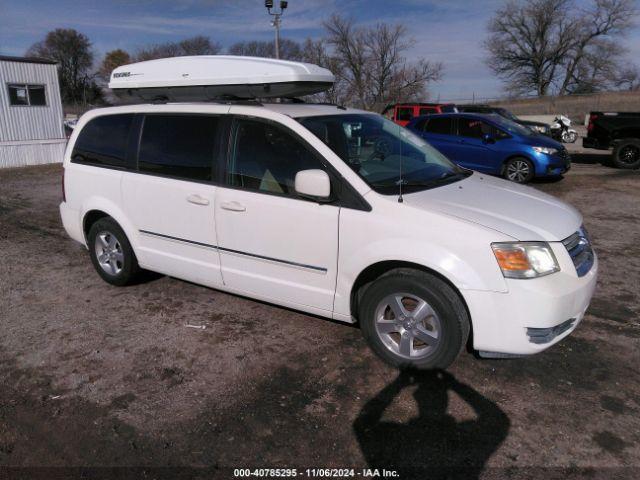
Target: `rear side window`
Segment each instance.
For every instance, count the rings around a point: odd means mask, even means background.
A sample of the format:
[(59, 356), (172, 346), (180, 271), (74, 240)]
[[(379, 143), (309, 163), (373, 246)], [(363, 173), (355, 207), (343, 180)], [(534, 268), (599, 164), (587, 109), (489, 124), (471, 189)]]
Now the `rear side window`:
[(435, 113), (437, 113), (437, 109), (432, 107), (424, 107), (419, 109), (419, 115), (427, 115)]
[(188, 180), (209, 181), (213, 178), (215, 165), (216, 143), (217, 130), (219, 123), (218, 117), (203, 115), (149, 115), (145, 117), (141, 139), (138, 160), (138, 167), (139, 171)]
[(452, 118), (430, 118), (425, 128), (426, 132), (437, 134), (444, 134), (449, 135), (452, 131)]
[(81, 131), (73, 149), (71, 162), (80, 163), (111, 167), (126, 167), (128, 163), (126, 157), (129, 134), (134, 116), (133, 114), (121, 114), (117, 115), (106, 115), (95, 118), (87, 123)]
[(411, 119), (413, 116), (413, 107), (401, 107), (397, 109), (397, 120), (403, 121), (407, 121)]

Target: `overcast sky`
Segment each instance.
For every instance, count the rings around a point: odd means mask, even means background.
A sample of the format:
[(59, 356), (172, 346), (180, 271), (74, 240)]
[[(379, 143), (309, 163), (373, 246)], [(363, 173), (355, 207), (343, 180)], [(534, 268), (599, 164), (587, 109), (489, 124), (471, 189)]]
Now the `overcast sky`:
[[(273, 31), (262, 0), (111, 0), (48, 0), (0, 0), (0, 55), (22, 55), (31, 44), (43, 38), (48, 31), (58, 27), (76, 28), (91, 39), (98, 60), (109, 50), (119, 47), (132, 52), (146, 44), (177, 40), (196, 35), (205, 35), (227, 47), (239, 40), (269, 40), (273, 38)], [(457, 100), (470, 98), (474, 92), (477, 97), (493, 97), (502, 94), (502, 86), (484, 65), (483, 41), (486, 35), (486, 24), (503, 0), (449, 1), (424, 0), (290, 0), (283, 21), (282, 37), (303, 41), (307, 37), (317, 38), (323, 36), (322, 21), (335, 11), (353, 17), (359, 24), (369, 24), (381, 21), (404, 24), (417, 43), (408, 56), (442, 61), (445, 68), (443, 79), (431, 87), (432, 99)], [(637, 28), (626, 41), (633, 58), (640, 59), (640, 32)]]

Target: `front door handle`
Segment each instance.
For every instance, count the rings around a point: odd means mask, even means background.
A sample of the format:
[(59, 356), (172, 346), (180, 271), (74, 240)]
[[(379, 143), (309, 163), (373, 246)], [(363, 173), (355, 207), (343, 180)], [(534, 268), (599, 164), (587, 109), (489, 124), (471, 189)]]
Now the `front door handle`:
[(246, 207), (238, 202), (236, 201), (231, 201), (229, 202), (224, 202), (221, 204), (221, 208), (227, 210), (237, 212), (242, 212), (246, 211)]
[(193, 204), (205, 206), (210, 204), (209, 200), (197, 194), (192, 194), (187, 197), (187, 201)]

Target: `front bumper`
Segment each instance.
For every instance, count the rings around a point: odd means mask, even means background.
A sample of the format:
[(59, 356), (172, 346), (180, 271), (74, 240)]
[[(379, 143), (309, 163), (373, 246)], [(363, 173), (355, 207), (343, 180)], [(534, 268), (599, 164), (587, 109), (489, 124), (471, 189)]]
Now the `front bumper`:
[(527, 280), (505, 279), (508, 287), (508, 293), (466, 290), (462, 292), (471, 315), (473, 328), (474, 350), (497, 354), (526, 355), (540, 352), (557, 343), (570, 334), (582, 320), (587, 309), (595, 289), (597, 278), (598, 262), (596, 257), (590, 271), (579, 278), (570, 256), (561, 241), (551, 244), (562, 271), (540, 278)]
[(556, 176), (561, 175), (567, 172), (571, 169), (571, 164), (569, 160), (565, 163), (555, 163), (549, 164), (546, 168), (545, 174), (549, 176)]
[(553, 155), (548, 155), (536, 152), (535, 157), (537, 161), (535, 167), (536, 176), (558, 176), (568, 172), (571, 168), (571, 158), (569, 153), (565, 149)]

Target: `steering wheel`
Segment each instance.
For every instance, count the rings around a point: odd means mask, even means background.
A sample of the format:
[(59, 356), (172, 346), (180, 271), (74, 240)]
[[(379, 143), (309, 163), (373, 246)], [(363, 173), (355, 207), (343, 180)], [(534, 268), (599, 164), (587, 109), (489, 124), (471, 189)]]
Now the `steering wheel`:
[(386, 138), (382, 137), (377, 139), (374, 143), (373, 148), (374, 150), (369, 157), (369, 161), (379, 156), (382, 161), (390, 154), (392, 150), (392, 146), (390, 141)]

